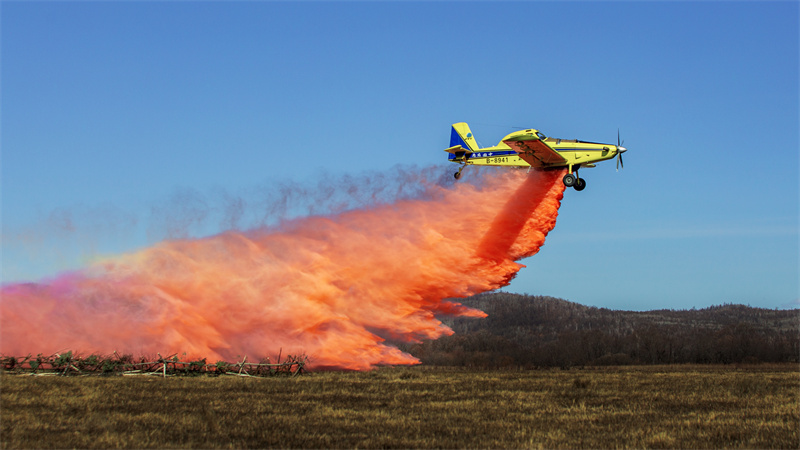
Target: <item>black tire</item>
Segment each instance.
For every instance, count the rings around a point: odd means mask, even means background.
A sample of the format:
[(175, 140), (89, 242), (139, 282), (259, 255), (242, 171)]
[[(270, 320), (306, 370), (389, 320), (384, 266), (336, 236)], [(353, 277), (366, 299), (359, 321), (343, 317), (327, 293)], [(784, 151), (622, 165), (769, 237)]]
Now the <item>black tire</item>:
[(576, 182), (577, 178), (574, 174), (568, 174), (563, 177), (563, 182), (565, 186), (570, 187), (574, 186)]
[(459, 171), (454, 174), (454, 178), (457, 180), (459, 180), (461, 176), (461, 172)]
[(574, 184), (574, 189), (577, 191), (581, 191), (586, 187), (586, 183), (584, 179), (578, 179), (575, 185)]

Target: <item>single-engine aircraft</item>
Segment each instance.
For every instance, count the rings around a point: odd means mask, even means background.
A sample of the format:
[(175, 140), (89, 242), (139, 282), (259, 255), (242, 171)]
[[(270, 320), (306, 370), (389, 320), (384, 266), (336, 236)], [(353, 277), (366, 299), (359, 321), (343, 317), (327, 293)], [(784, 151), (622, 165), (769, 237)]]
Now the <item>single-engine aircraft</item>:
[(463, 122), (452, 125), (450, 147), (446, 149), (449, 161), (462, 165), (454, 175), (459, 180), (462, 170), (468, 165), (507, 166), (543, 170), (566, 167), (569, 171), (563, 178), (564, 185), (581, 192), (586, 186), (586, 181), (578, 176), (578, 170), (583, 167), (595, 167), (595, 162), (617, 158), (617, 170), (623, 166), (622, 155), (627, 149), (621, 146), (618, 133), (618, 144), (616, 145), (575, 140), (559, 139), (546, 136), (538, 130), (528, 129), (517, 131), (507, 135), (494, 147), (480, 148), (467, 124)]

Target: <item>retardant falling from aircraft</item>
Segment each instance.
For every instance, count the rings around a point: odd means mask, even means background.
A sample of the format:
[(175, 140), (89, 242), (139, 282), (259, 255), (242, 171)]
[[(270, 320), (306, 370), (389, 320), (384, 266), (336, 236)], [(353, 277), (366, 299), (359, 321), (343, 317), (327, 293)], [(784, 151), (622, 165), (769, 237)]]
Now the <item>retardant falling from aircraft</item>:
[(485, 313), (445, 299), (470, 295), (506, 286), (523, 266), (515, 261), (536, 253), (555, 224), (564, 189), (561, 171), (537, 172), (508, 171), (490, 173), (447, 187), (426, 181), (424, 192), (416, 198), (331, 215), (299, 218), (276, 227), (240, 232), (230, 231), (208, 238), (166, 241), (135, 253), (109, 259), (78, 272), (65, 273), (47, 282), (3, 285), (0, 303), (0, 352), (8, 356), (65, 351), (108, 353), (112, 351), (148, 355), (171, 350), (205, 358), (234, 361), (245, 355), (256, 359), (276, 352), (309, 354), (313, 366), (361, 370), (382, 364), (416, 364), (419, 360), (385, 343), (385, 339), (413, 342), (454, 333), (434, 316), (438, 313), (485, 318)]

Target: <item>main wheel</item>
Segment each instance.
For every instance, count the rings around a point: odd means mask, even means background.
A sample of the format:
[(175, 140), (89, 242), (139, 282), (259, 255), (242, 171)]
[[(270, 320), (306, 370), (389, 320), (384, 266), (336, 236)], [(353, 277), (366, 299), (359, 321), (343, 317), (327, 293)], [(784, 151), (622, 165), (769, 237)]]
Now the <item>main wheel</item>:
[(563, 177), (563, 182), (565, 186), (570, 187), (574, 186), (576, 182), (577, 178), (574, 174), (568, 174)]
[(456, 180), (460, 179), (461, 175), (461, 174), (460, 170), (459, 172), (454, 173), (454, 177)]
[(581, 191), (586, 187), (586, 183), (584, 179), (581, 179), (579, 178), (574, 186), (574, 189), (577, 191)]

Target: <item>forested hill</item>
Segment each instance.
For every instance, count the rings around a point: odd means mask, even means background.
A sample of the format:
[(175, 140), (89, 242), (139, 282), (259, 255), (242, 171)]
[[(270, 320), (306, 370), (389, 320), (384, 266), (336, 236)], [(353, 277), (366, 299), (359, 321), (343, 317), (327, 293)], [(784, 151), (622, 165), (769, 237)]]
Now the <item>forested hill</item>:
[(739, 305), (726, 305), (690, 310), (623, 311), (585, 306), (556, 298), (505, 293), (491, 293), (457, 300), (464, 304), (484, 311), (490, 316), (483, 319), (442, 317), (443, 321), (455, 331), (455, 335), (419, 344), (407, 344), (399, 346), (430, 365), (494, 367), (501, 366), (524, 366), (528, 367), (641, 364), (797, 362), (800, 355), (800, 310), (771, 310)]

